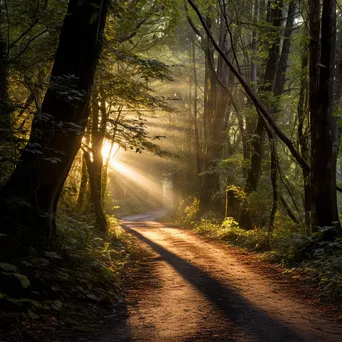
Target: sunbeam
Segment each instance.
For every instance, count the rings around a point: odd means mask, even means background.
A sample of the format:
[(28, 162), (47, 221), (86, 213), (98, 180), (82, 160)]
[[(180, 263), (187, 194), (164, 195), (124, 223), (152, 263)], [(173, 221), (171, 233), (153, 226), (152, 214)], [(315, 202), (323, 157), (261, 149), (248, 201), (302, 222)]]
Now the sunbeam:
[(110, 166), (114, 161), (114, 159), (118, 152), (120, 148), (120, 147), (117, 143), (113, 143), (107, 140), (105, 140), (102, 149), (102, 154), (104, 161), (104, 163), (108, 163)]
[(132, 182), (140, 188), (146, 191), (153, 199), (161, 202), (163, 197), (162, 188), (162, 184), (152, 180), (147, 177), (142, 175), (141, 173), (125, 164), (113, 159), (110, 161), (110, 165), (113, 170), (118, 172), (122, 176), (126, 178)]

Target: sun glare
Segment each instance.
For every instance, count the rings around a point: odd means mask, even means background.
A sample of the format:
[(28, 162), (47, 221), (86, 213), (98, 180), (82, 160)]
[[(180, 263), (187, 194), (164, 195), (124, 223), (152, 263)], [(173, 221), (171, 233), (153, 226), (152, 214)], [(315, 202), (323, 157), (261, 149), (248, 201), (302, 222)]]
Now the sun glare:
[(118, 144), (116, 143), (113, 144), (108, 141), (105, 141), (102, 148), (102, 155), (105, 163), (108, 159), (109, 165), (113, 166), (114, 159), (119, 149), (120, 148)]

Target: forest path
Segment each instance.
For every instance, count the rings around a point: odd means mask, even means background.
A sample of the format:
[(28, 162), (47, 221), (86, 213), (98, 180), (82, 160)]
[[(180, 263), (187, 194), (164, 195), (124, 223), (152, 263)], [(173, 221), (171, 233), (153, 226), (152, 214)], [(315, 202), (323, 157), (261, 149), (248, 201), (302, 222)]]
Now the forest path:
[(265, 271), (265, 263), (260, 262), (257, 258), (236, 248), (211, 241), (185, 230), (171, 227), (152, 221), (160, 212), (143, 216), (127, 217), (121, 223), (151, 254), (142, 270), (133, 281), (132, 288), (128, 296), (128, 320), (102, 341), (289, 341), (342, 341), (342, 326), (325, 317), (320, 309), (324, 306), (312, 301), (313, 296), (307, 298), (294, 282), (271, 266)]

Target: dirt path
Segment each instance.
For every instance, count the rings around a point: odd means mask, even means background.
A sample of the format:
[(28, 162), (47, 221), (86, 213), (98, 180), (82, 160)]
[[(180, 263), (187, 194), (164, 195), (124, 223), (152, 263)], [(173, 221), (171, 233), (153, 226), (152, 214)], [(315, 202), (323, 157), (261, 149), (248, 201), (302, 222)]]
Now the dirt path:
[(146, 273), (137, 278), (128, 297), (128, 320), (115, 331), (115, 336), (107, 336), (107, 341), (325, 341), (342, 341), (342, 326), (331, 319), (324, 318), (319, 308), (303, 296), (296, 294), (296, 286), (275, 271), (265, 275), (256, 262), (243, 262), (243, 255), (232, 248), (211, 242), (181, 229), (168, 227), (150, 220), (154, 218), (154, 214), (126, 218), (123, 224), (142, 244), (146, 248), (151, 251), (151, 256), (146, 265)]

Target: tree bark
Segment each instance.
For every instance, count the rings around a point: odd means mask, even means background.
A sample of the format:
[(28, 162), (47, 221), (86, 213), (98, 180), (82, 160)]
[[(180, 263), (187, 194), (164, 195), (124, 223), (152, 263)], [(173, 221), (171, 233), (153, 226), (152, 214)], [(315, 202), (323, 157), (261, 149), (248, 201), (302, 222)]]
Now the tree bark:
[(194, 117), (193, 121), (194, 123), (195, 143), (196, 165), (199, 178), (200, 180), (200, 174), (202, 170), (202, 161), (201, 163), (202, 157), (200, 139), (199, 129), (198, 124), (198, 83), (196, 65), (196, 48), (194, 40), (195, 40), (195, 35), (196, 34), (192, 33), (192, 56), (193, 68), (194, 88), (194, 92), (193, 107)]
[[(206, 147), (203, 159), (203, 170), (201, 191), (200, 196), (199, 213), (201, 214), (209, 210), (212, 210), (224, 214), (224, 202), (218, 195), (220, 191), (220, 177), (217, 171), (218, 160), (222, 159), (223, 147), (227, 139), (227, 130), (230, 114), (229, 107), (232, 106), (237, 109), (228, 86), (230, 74), (229, 69), (223, 57), (219, 55), (215, 59), (214, 50), (209, 41), (206, 57), (206, 66), (208, 74), (207, 80), (209, 81), (207, 86), (208, 94), (208, 99), (205, 114), (206, 119), (204, 128), (206, 132)], [(229, 50), (228, 32), (230, 32), (229, 23), (225, 11), (221, 11), (222, 12), (218, 22), (219, 26), (219, 46), (227, 58)]]
[(299, 224), (299, 221), (293, 212), (290, 207), (287, 203), (284, 197), (279, 193), (279, 198), (284, 207), (292, 221), (296, 224)]
[[(105, 104), (105, 97), (103, 93), (103, 90), (98, 92), (96, 87), (93, 92), (92, 111), (92, 132), (91, 149), (92, 159), (90, 158), (90, 154), (88, 151), (84, 151), (84, 156), (86, 161), (89, 177), (92, 207), (96, 216), (96, 222), (98, 227), (103, 231), (108, 231), (108, 223), (104, 212), (103, 205), (102, 184), (103, 160), (102, 151), (105, 133), (106, 130), (107, 116)], [(101, 100), (101, 107), (98, 105)], [(101, 121), (99, 120), (101, 115)]]
[[(267, 21), (272, 25), (272, 29), (278, 31), (274, 40), (270, 42), (263, 83), (260, 89), (265, 98), (270, 96), (274, 88), (275, 77), (279, 56), (280, 34), (280, 29), (282, 17), (282, 1), (278, 1), (275, 7), (272, 1), (268, 1)], [(258, 185), (261, 173), (261, 169), (263, 157), (263, 141), (265, 125), (264, 119), (259, 114), (257, 125), (254, 132), (254, 138), (252, 144), (252, 149), (250, 159), (250, 167), (248, 171), (245, 187), (245, 191), (249, 193), (257, 190)], [(272, 112), (272, 109), (269, 105), (269, 108)]]
[[(8, 93), (8, 69), (7, 46), (6, 41), (0, 32), (0, 142), (6, 145), (7, 149), (10, 145), (13, 137), (12, 130), (11, 119), (12, 107), (10, 104)], [(0, 8), (0, 19), (3, 19), (3, 14)], [(4, 147), (2, 150), (3, 151), (7, 150)]]
[(275, 216), (276, 214), (278, 202), (278, 179), (277, 181), (278, 175), (277, 176), (278, 166), (278, 161), (277, 150), (276, 146), (275, 135), (273, 131), (267, 127), (267, 133), (269, 141), (271, 154), (271, 172), (272, 194), (272, 207), (268, 224), (268, 229), (269, 233), (273, 231), (274, 227)]
[[(306, 45), (302, 53), (301, 66), (301, 77), (299, 97), (297, 109), (298, 117), (298, 125), (297, 129), (298, 135), (298, 140), (302, 157), (309, 163), (310, 153), (308, 135), (304, 125), (306, 120), (308, 121), (308, 112), (307, 108), (308, 94), (307, 69), (308, 65), (308, 48)], [(304, 194), (305, 230), (307, 234), (310, 230), (311, 224), (311, 195), (310, 172), (303, 169), (304, 189)], [(307, 122), (306, 126), (310, 125)]]
[(288, 64), (288, 60), (291, 46), (291, 36), (295, 17), (296, 7), (296, 0), (291, 0), (289, 4), (285, 29), (281, 54), (278, 62), (276, 72), (273, 90), (275, 96), (279, 96), (279, 95), (283, 94), (286, 79), (285, 77)]
[(218, 175), (213, 172), (215, 168), (215, 164), (212, 153), (212, 146), (213, 142), (212, 137), (212, 121), (215, 114), (216, 92), (217, 84), (212, 66), (214, 58), (214, 51), (209, 42), (209, 40), (205, 48), (205, 76), (204, 99), (204, 111), (203, 115), (204, 137), (204, 150), (202, 162), (203, 162), (202, 167), (203, 172), (201, 178), (201, 184), (199, 200), (199, 211), (198, 216), (212, 209), (213, 209), (212, 196), (216, 193), (219, 186), (218, 181)]
[(98, 161), (95, 162), (91, 160), (89, 152), (84, 151), (84, 156), (87, 166), (89, 176), (89, 180), (92, 206), (96, 217), (96, 223), (97, 227), (103, 231), (108, 231), (108, 223), (103, 209), (101, 189), (101, 174), (100, 169), (101, 171), (102, 166), (98, 164)]
[(51, 75), (51, 80), (42, 105), (42, 112), (35, 115), (29, 141), (23, 150), (18, 164), (9, 181), (1, 190), (1, 215), (4, 219), (0, 232), (16, 239), (19, 244), (26, 240), (26, 245), (33, 244), (39, 247), (56, 235), (56, 214), (58, 201), (62, 188), (75, 156), (79, 149), (88, 118), (88, 104), (101, 45), (102, 36), (109, 3), (107, 0), (94, 0), (90, 3), (84, 1), (70, 0), (66, 17), (65, 17)]
[(81, 177), (79, 191), (76, 203), (76, 210), (81, 213), (83, 212), (84, 208), (84, 203), (86, 196), (87, 192), (88, 176), (86, 160), (85, 159), (83, 155), (82, 158)]
[(336, 0), (324, 0), (320, 28), (320, 2), (316, 0), (309, 1), (310, 17), (310, 32), (311, 36), (310, 53), (310, 103), (311, 125), (311, 172), (313, 225), (312, 228), (315, 232), (318, 227), (331, 226), (336, 225), (340, 228), (337, 206), (336, 181), (336, 167), (338, 151), (338, 128), (333, 114), (334, 110), (334, 83), (335, 61), (336, 23)]

